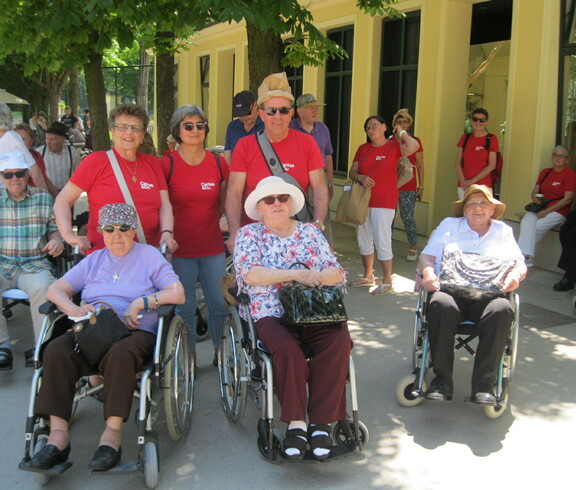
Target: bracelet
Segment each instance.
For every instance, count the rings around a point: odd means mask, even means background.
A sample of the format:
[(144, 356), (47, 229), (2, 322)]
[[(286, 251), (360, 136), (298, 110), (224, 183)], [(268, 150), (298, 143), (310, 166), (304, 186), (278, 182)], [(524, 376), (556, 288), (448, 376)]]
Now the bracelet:
[(144, 310), (148, 313), (150, 311), (149, 306), (149, 301), (147, 295), (142, 295), (144, 306)]
[(153, 309), (155, 310), (158, 309), (159, 305), (159, 301), (156, 293), (153, 293), (153, 297), (155, 301), (155, 305)]
[(407, 134), (408, 133), (404, 130), (401, 130), (399, 134), (399, 138), (401, 138), (403, 134)]
[(171, 233), (169, 234), (173, 235), (173, 231), (171, 230), (164, 230), (163, 229), (162, 234), (165, 233)]

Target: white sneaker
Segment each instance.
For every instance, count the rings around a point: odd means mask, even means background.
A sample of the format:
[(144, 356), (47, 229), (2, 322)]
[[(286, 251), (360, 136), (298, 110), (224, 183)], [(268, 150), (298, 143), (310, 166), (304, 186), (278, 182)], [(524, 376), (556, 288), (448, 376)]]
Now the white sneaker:
[(409, 262), (413, 262), (417, 260), (418, 254), (417, 250), (411, 249), (408, 252), (406, 259)]

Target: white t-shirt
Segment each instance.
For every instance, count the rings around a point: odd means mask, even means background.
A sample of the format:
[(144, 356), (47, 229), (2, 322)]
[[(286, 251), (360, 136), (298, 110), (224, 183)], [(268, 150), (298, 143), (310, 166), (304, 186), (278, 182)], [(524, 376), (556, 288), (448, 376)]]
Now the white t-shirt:
[(9, 131), (0, 138), (0, 156), (10, 152), (21, 152), (24, 156), (24, 158), (29, 168), (35, 164), (35, 161), (19, 134), (13, 131)]

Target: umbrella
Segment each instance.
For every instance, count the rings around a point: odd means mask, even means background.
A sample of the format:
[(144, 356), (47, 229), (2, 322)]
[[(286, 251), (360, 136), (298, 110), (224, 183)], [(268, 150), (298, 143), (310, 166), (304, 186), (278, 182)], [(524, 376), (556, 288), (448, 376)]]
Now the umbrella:
[(8, 104), (23, 104), (30, 105), (27, 101), (8, 92), (4, 89), (0, 89), (0, 101), (5, 103)]

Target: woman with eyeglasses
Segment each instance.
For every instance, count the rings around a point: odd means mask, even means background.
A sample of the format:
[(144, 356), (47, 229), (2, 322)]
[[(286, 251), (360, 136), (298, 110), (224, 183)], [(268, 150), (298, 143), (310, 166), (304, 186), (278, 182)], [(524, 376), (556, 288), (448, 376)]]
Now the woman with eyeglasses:
[[(319, 229), (310, 223), (299, 222), (290, 218), (301, 210), (304, 204), (304, 196), (297, 187), (276, 176), (270, 176), (261, 180), (247, 198), (244, 207), (247, 217), (258, 222), (243, 226), (238, 233), (234, 254), (234, 261), (239, 289), (250, 296), (250, 311), (259, 339), (271, 354), (273, 367), (275, 390), (281, 405), (281, 420), (288, 424), (283, 446), (284, 458), (296, 460), (303, 459), (308, 444), (313, 458), (321, 460), (329, 458), (332, 446), (330, 423), (346, 418), (346, 381), (352, 344), (346, 321), (320, 326), (292, 327), (281, 323), (284, 310), (278, 297), (278, 289), (295, 281), (309, 287), (344, 284), (345, 274)], [(314, 354), (308, 363), (302, 345), (307, 346)], [(289, 267), (298, 262), (305, 263), (309, 269)]]
[[(213, 364), (217, 366), (217, 350), (219, 343), (221, 326), (226, 315), (226, 307), (220, 289), (221, 279), (225, 272), (225, 247), (219, 223), (223, 211), (227, 180), (229, 173), (226, 160), (204, 148), (209, 129), (208, 122), (202, 109), (196, 105), (184, 105), (175, 111), (170, 121), (171, 135), (179, 145), (177, 150), (161, 159), (161, 167), (166, 179), (174, 214), (174, 237), (180, 246), (172, 257), (172, 264), (184, 286), (186, 294), (186, 303), (179, 308), (179, 313), (188, 325), (194, 326), (196, 321), (196, 287), (199, 280), (205, 297), (208, 313), (208, 326), (211, 334), (215, 352)], [(196, 328), (191, 328), (194, 344)]]
[[(184, 300), (183, 288), (171, 266), (156, 248), (134, 242), (138, 222), (135, 208), (125, 202), (104, 205), (98, 212), (98, 231), (102, 236), (105, 247), (91, 254), (50, 286), (45, 296), (69, 317), (83, 317), (96, 310), (94, 303), (104, 301), (114, 308), (131, 333), (114, 344), (96, 366), (92, 366), (75, 348), (75, 337), (71, 330), (57, 337), (49, 343), (43, 354), (43, 377), (35, 408), (37, 415), (48, 419), (50, 431), (46, 446), (31, 459), (30, 467), (40, 470), (46, 470), (67, 460), (70, 453), (69, 428), (76, 383), (79, 378), (98, 371), (104, 378), (103, 403), (105, 426), (98, 446), (89, 464), (89, 468), (96, 471), (107, 471), (118, 464), (122, 455), (121, 442), (123, 424), (129, 416), (139, 368), (152, 356), (158, 328), (158, 316), (155, 310), (163, 304), (181, 304)], [(76, 305), (70, 298), (81, 291), (82, 305)]]
[(496, 169), (497, 155), (499, 149), (497, 136), (488, 132), (486, 128), (489, 119), (488, 112), (483, 108), (478, 108), (473, 111), (471, 118), (473, 130), (472, 133), (462, 135), (457, 145), (458, 149), (456, 160), (456, 170), (458, 177), (458, 196), (460, 200), (469, 186), (473, 184), (484, 185), (492, 189), (493, 185), (493, 181), (491, 175), (492, 171)]
[(366, 222), (357, 226), (357, 237), (364, 271), (363, 276), (350, 283), (350, 287), (372, 287), (377, 283), (374, 274), (374, 254), (375, 250), (381, 267), (383, 276), (381, 284), (370, 290), (373, 295), (384, 295), (393, 291), (392, 278), (392, 224), (399, 199), (399, 191), (397, 187), (397, 171), (398, 161), (402, 155), (400, 144), (404, 145), (406, 156), (411, 155), (419, 149), (419, 143), (398, 124), (394, 129), (395, 138), (386, 138), (387, 125), (382, 117), (375, 115), (365, 119), (364, 130), (367, 135), (367, 143), (362, 144), (357, 150), (349, 174), (350, 179), (372, 190), (371, 194)]
[[(165, 179), (156, 156), (139, 153), (138, 148), (143, 141), (149, 119), (145, 110), (141, 106), (130, 104), (121, 104), (111, 111), (108, 120), (113, 142), (112, 152), (117, 161), (121, 177), (137, 210), (141, 222), (144, 239), (147, 244), (155, 246), (166, 244), (169, 252), (174, 252), (178, 246), (173, 236), (173, 215)], [(107, 152), (99, 151), (86, 156), (56, 198), (54, 209), (58, 228), (66, 242), (72, 246), (79, 245), (83, 251), (100, 249), (105, 245), (102, 236), (97, 230), (97, 219), (99, 210), (103, 205), (116, 202), (127, 202)], [(71, 208), (83, 192), (87, 193), (89, 210), (88, 231), (87, 237), (77, 236), (72, 227), (72, 215)]]

